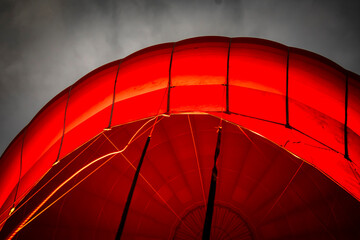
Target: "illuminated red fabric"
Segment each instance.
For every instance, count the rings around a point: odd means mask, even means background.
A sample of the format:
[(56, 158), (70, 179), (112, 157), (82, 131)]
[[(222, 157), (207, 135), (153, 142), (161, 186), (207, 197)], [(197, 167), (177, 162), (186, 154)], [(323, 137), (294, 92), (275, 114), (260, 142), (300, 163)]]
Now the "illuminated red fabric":
[[(326, 185), (325, 179), (333, 181), (359, 201), (360, 197), (360, 178), (357, 167), (360, 163), (360, 77), (317, 55), (303, 50), (291, 48), (270, 41), (247, 38), (203, 37), (154, 46), (140, 51), (120, 60), (105, 65), (85, 76), (71, 87), (62, 92), (47, 104), (12, 142), (2, 156), (0, 162), (0, 221), (3, 226), (15, 199), (16, 207), (41, 179), (48, 170), (53, 174), (52, 164), (58, 160), (63, 164), (91, 142), (97, 136), (103, 140), (96, 141), (97, 153), (87, 157), (92, 158), (116, 149), (102, 138), (103, 129), (112, 127), (111, 134), (121, 125), (127, 130), (126, 137), (113, 138), (117, 146), (123, 146), (140, 125), (139, 120), (165, 113), (172, 115), (187, 113), (194, 114), (202, 113), (216, 116), (255, 132), (299, 157), (306, 162), (306, 171), (313, 171), (309, 164), (329, 178), (312, 175), (314, 179), (325, 183), (319, 183), (319, 189)], [(152, 168), (146, 161), (141, 173), (165, 199), (175, 194), (180, 202), (172, 204), (176, 213), (193, 206), (184, 204), (190, 199), (196, 199), (191, 203), (202, 201), (204, 193), (197, 187), (193, 190), (190, 182), (199, 181), (194, 173), (180, 173), (180, 169), (196, 169), (196, 165), (189, 165), (189, 160), (180, 163), (154, 162)], [(184, 141), (179, 136), (171, 142), (171, 135), (178, 136), (182, 130), (161, 125), (167, 131), (155, 130), (172, 144), (167, 148), (163, 146), (157, 154), (155, 146), (151, 151), (154, 156), (168, 156), (172, 150), (183, 159), (194, 159), (194, 151), (189, 151), (191, 140)], [(104, 192), (105, 199), (118, 202), (116, 213), (121, 212), (132, 180), (133, 171), (128, 164), (120, 175), (122, 179), (105, 180), (115, 189), (121, 183), (123, 191)], [(220, 173), (218, 201), (234, 205), (245, 200), (240, 198), (251, 197), (253, 185), (248, 185), (249, 189), (237, 189), (233, 182), (234, 196), (227, 196), (226, 187), (222, 187), (222, 181), (234, 182), (238, 177), (225, 171)], [(133, 205), (149, 204), (143, 207), (152, 215), (159, 211), (163, 212), (163, 221), (176, 222), (176, 216), (170, 211), (156, 210), (165, 206), (156, 206), (156, 202), (134, 202)], [(195, 132), (200, 153), (213, 155), (214, 143), (207, 143), (214, 133), (204, 134)], [(172, 187), (162, 186), (165, 177), (187, 174), (188, 183), (175, 180)], [(278, 193), (282, 187), (258, 188), (257, 196), (264, 195), (264, 199), (274, 199), (271, 193)], [(264, 203), (255, 203), (248, 208), (249, 213), (262, 215), (270, 207)], [(102, 225), (109, 221), (112, 230), (119, 220), (103, 219), (97, 215), (84, 218)], [(138, 199), (154, 196), (153, 190), (145, 183), (143, 192), (134, 192)], [(205, 197), (206, 196), (211, 175), (203, 173)], [(141, 151), (144, 139), (140, 139), (136, 146), (129, 145), (135, 153)], [(302, 162), (296, 159), (296, 164), (289, 167), (287, 179)], [(212, 167), (201, 155), (202, 168), (205, 172)], [(76, 190), (70, 199), (82, 199), (82, 193)], [(137, 213), (129, 215), (128, 222), (138, 222)], [(236, 151), (228, 146), (231, 160), (236, 158)], [(72, 169), (78, 169), (83, 163), (75, 161)], [(223, 169), (237, 168), (234, 161)], [(208, 122), (199, 117), (199, 128)], [(169, 226), (169, 232), (163, 233), (168, 237), (175, 226)], [(175, 124), (176, 120), (161, 120), (165, 123)], [(132, 161), (136, 165), (138, 160), (134, 152)], [(86, 184), (85, 188), (95, 186), (95, 182)], [(159, 177), (164, 170), (169, 176)], [(103, 172), (112, 171), (108, 165)], [(268, 230), (262, 226), (263, 235)], [(294, 229), (295, 221), (288, 229)], [(186, 138), (191, 137), (186, 129)], [(104, 207), (101, 211), (112, 211)], [(267, 207), (259, 210), (261, 204)], [(230, 198), (236, 202), (229, 203)], [(20, 163), (21, 174), (19, 183)], [(87, 159), (85, 154), (81, 159)]]

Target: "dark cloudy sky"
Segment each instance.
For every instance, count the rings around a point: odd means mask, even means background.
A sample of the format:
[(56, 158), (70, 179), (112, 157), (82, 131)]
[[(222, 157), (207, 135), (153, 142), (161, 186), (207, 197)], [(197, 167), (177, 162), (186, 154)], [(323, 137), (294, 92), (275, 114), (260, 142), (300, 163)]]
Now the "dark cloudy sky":
[(0, 155), (16, 135), (52, 97), (90, 71), (108, 62), (124, 57), (137, 50), (159, 43), (180, 40), (201, 35), (246, 36), (270, 39), (287, 45), (306, 49), (322, 55), (336, 62), (345, 68), (360, 74), (360, 1), (338, 0), (210, 0), (123, 0), (119, 1), (93, 0), (0, 0), (0, 151)]

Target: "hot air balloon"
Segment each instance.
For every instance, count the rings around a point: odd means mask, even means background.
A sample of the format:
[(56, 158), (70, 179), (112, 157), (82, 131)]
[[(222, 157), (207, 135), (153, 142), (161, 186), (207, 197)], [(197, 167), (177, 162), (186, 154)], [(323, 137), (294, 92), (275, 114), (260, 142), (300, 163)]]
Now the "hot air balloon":
[(360, 239), (360, 174), (360, 77), (329, 60), (314, 53), (266, 40), (251, 38), (199, 37), (176, 42), (157, 45), (138, 51), (124, 58), (107, 64), (91, 72), (53, 98), (14, 139), (0, 159), (0, 239), (230, 239)]

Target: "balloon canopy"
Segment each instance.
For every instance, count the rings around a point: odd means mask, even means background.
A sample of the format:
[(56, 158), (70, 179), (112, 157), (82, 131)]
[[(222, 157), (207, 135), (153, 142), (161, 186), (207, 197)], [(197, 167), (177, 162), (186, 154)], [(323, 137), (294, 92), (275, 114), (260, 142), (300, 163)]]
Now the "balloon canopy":
[(210, 220), (210, 239), (360, 239), (360, 177), (359, 173), (360, 153), (360, 77), (316, 54), (265, 40), (250, 38), (200, 37), (146, 48), (127, 57), (105, 65), (88, 74), (52, 99), (15, 138), (0, 159), (0, 238), (15, 239), (43, 238), (68, 239), (113, 239), (122, 228), (122, 239), (200, 239), (207, 228), (205, 222)]

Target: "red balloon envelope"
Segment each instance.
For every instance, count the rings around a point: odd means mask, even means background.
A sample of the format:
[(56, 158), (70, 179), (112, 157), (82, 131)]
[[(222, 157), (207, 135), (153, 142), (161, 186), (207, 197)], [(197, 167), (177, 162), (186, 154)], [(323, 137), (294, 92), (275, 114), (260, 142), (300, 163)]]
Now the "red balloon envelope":
[(121, 229), (121, 239), (200, 239), (208, 228), (211, 239), (360, 239), (360, 174), (360, 77), (316, 54), (265, 40), (248, 38), (200, 37), (146, 48), (125, 58), (105, 65), (90, 73), (52, 99), (16, 137), (0, 159), (0, 239), (114, 239)]

